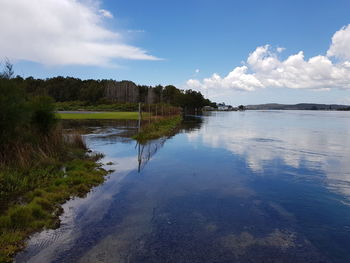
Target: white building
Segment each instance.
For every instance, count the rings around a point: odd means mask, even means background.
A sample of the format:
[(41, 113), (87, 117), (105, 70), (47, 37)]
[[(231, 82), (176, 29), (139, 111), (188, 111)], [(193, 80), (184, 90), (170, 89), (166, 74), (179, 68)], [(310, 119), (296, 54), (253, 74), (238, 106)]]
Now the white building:
[(225, 103), (222, 103), (218, 104), (218, 110), (221, 111), (227, 111), (232, 109), (232, 106), (230, 105), (225, 105)]

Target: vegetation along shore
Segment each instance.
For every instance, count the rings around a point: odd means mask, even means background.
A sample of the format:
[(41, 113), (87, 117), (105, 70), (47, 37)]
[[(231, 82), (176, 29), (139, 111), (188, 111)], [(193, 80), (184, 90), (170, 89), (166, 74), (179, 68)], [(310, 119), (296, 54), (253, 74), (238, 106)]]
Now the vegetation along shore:
[(41, 229), (54, 227), (59, 224), (58, 217), (62, 211), (60, 205), (68, 199), (74, 196), (83, 196), (89, 191), (91, 187), (100, 184), (107, 172), (96, 162), (100, 156), (96, 154), (88, 154), (84, 141), (80, 134), (65, 134), (54, 112), (53, 98), (45, 96), (28, 96), (21, 87), (6, 79), (2, 78), (0, 82), (1, 91), (0, 96), (0, 190), (0, 262), (9, 262), (14, 253), (23, 247), (25, 238), (32, 233)]
[(155, 139), (159, 138), (163, 136), (168, 136), (178, 127), (182, 120), (182, 116), (177, 115), (169, 117), (163, 118), (162, 118), (145, 126), (146, 127), (142, 128), (140, 132), (133, 137), (135, 139), (139, 141), (139, 142), (143, 142), (148, 140)]
[(13, 77), (12, 64), (6, 63), (4, 71), (0, 76), (0, 262), (11, 262), (15, 253), (25, 247), (25, 239), (34, 232), (59, 226), (59, 216), (62, 212), (61, 204), (72, 197), (85, 195), (93, 187), (102, 183), (107, 173), (98, 161), (103, 155), (89, 152), (82, 135), (73, 130), (67, 131), (62, 128), (62, 120), (140, 120), (139, 132), (132, 138), (141, 143), (164, 136), (170, 135), (181, 124), (183, 112), (197, 112), (204, 106), (214, 105), (200, 93), (195, 91), (182, 91), (173, 86), (139, 86), (129, 81), (101, 81), (91, 80), (85, 81), (78, 79), (58, 77), (44, 80), (29, 78)]

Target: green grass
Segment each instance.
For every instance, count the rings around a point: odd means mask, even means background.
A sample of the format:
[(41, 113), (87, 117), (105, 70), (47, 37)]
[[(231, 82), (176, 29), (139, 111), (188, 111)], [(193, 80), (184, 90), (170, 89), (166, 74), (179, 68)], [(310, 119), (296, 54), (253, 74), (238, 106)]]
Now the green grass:
[[(62, 119), (74, 119), (78, 120), (85, 119), (89, 119), (93, 120), (104, 119), (109, 120), (118, 119), (137, 120), (138, 118), (138, 112), (100, 112), (98, 113), (57, 113), (58, 117)], [(150, 115), (147, 113), (143, 113), (142, 116), (144, 118), (148, 117)]]
[(55, 105), (57, 110), (62, 111), (74, 111), (78, 110), (97, 111), (121, 111), (130, 112), (137, 111), (138, 109), (138, 103), (121, 103), (103, 104), (102, 102), (96, 105), (91, 105), (87, 102), (81, 101), (68, 101), (64, 102), (56, 102)]
[(136, 136), (132, 137), (140, 142), (144, 142), (148, 140), (155, 139), (165, 136), (169, 136), (178, 126), (181, 122), (183, 117), (179, 116), (173, 116), (171, 117), (167, 117), (157, 120), (150, 124), (149, 124), (142, 128), (141, 132), (139, 132)]
[(71, 149), (65, 154), (70, 155), (68, 160), (63, 162), (58, 160), (53, 159), (28, 169), (12, 167), (0, 167), (0, 196), (9, 202), (5, 209), (1, 211), (0, 218), (0, 262), (12, 262), (12, 258), (16, 252), (23, 248), (25, 244), (25, 239), (31, 234), (46, 228), (54, 228), (60, 225), (58, 217), (62, 212), (61, 204), (72, 197), (77, 196), (81, 197), (88, 193), (92, 187), (102, 183), (107, 172), (103, 169), (95, 162), (100, 156), (87, 156), (84, 149)]

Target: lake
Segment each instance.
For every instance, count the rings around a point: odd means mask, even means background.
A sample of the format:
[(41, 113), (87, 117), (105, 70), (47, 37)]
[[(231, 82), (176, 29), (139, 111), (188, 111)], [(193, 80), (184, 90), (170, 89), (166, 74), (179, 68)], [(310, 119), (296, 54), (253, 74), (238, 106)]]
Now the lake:
[(128, 137), (135, 132), (136, 122), (123, 122), (89, 123), (89, 133), (85, 137), (88, 145), (92, 150), (106, 154), (102, 161), (105, 169), (114, 170), (102, 185), (93, 189), (85, 198), (76, 198), (63, 205), (64, 211), (60, 228), (41, 232), (32, 236), (28, 243), (28, 247), (15, 258), (17, 262), (223, 262), (350, 262), (350, 112), (294, 111), (247, 111), (243, 112), (211, 112), (207, 116), (188, 118), (174, 136), (155, 140), (141, 146)]

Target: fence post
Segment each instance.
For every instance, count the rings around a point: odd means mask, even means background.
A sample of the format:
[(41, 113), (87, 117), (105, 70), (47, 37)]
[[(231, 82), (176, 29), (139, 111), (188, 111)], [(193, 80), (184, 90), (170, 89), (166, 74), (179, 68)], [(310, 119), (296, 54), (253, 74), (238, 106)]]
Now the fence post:
[(141, 127), (141, 117), (142, 119), (141, 110), (141, 102), (139, 102), (138, 113), (138, 129), (140, 133)]
[(148, 106), (149, 110), (149, 125), (151, 122), (151, 106), (152, 105), (148, 104), (149, 108)]

